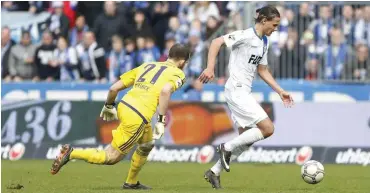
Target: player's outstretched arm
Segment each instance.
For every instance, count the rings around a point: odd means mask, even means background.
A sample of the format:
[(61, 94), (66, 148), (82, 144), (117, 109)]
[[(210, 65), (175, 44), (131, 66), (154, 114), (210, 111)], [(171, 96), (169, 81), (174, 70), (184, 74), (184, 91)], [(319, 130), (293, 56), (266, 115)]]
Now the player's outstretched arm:
[(123, 82), (122, 81), (118, 81), (112, 85), (109, 90), (107, 98), (100, 115), (103, 119), (107, 121), (116, 120), (118, 119), (117, 114), (117, 112), (115, 106), (115, 100), (119, 91), (120, 91), (126, 88)]
[(292, 97), (288, 92), (284, 91), (284, 89), (280, 87), (271, 74), (268, 69), (267, 65), (258, 65), (258, 73), (261, 78), (276, 92), (279, 94), (283, 102), (286, 107), (290, 107), (293, 106), (294, 102)]
[(206, 83), (210, 81), (214, 78), (214, 73), (216, 61), (216, 58), (222, 45), (225, 43), (224, 38), (222, 36), (212, 40), (209, 50), (208, 54), (207, 67), (199, 77), (199, 79), (202, 83)]
[(165, 115), (167, 111), (169, 102), (170, 100), (171, 94), (174, 89), (172, 84), (168, 83), (162, 88), (159, 98), (158, 117), (158, 121), (155, 126), (155, 128), (153, 134), (153, 139), (155, 139), (156, 140), (161, 138), (164, 133), (165, 123)]
[(168, 83), (162, 88), (159, 98), (159, 107), (158, 111), (160, 115), (165, 115), (167, 111), (168, 107), (168, 102), (169, 104), (170, 99), (173, 89), (173, 88), (172, 84)]
[(120, 91), (125, 89), (126, 87), (122, 81), (118, 81), (116, 82), (111, 86), (109, 90), (107, 99), (106, 100), (106, 104), (112, 104), (114, 103), (117, 96)]

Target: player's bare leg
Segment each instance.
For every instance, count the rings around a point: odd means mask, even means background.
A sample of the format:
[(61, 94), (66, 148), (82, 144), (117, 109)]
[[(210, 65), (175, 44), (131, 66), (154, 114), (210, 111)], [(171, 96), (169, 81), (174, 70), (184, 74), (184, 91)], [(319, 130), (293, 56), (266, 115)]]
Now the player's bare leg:
[(244, 146), (249, 146), (256, 142), (264, 139), (267, 138), (273, 134), (274, 130), (274, 126), (272, 122), (269, 118), (267, 118), (257, 123), (257, 128), (252, 128), (247, 130), (237, 137), (230, 141), (224, 144), (220, 144), (217, 149), (220, 155), (220, 158), (221, 164), (225, 170), (225, 171), (229, 172), (230, 170), (230, 159), (233, 151), (239, 147)]
[(122, 154), (110, 145), (109, 144), (105, 150), (99, 150), (94, 148), (84, 149), (74, 149), (69, 145), (67, 144), (62, 146), (60, 153), (54, 161), (51, 170), (51, 174), (55, 174), (59, 172), (60, 169), (72, 159), (76, 159), (83, 160), (87, 162), (92, 164), (109, 165), (113, 165), (119, 162), (126, 155)]

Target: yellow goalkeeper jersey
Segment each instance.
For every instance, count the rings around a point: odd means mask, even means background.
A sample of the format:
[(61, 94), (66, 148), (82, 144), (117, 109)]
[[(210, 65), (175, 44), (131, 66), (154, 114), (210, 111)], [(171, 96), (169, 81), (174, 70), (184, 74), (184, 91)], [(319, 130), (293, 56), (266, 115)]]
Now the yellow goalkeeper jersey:
[(173, 87), (173, 92), (180, 88), (184, 84), (185, 80), (185, 75), (183, 71), (177, 67), (174, 63), (167, 61), (163, 62), (155, 62), (145, 63), (140, 66), (129, 71), (120, 76), (120, 79), (126, 87), (134, 86), (122, 99), (123, 103), (134, 108), (140, 114), (149, 122), (156, 111), (159, 101), (160, 92), (166, 83), (171, 83)]

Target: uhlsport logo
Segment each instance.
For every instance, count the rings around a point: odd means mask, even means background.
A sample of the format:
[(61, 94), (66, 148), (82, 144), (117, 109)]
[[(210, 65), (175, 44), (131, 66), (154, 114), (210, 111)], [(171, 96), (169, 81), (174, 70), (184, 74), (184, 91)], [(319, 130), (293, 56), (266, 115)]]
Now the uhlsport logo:
[(205, 145), (207, 146), (202, 147), (199, 152), (198, 155), (197, 159), (199, 163), (208, 163), (213, 159), (215, 152), (214, 147), (210, 145)]
[(244, 162), (267, 163), (296, 163), (300, 165), (311, 159), (311, 158), (313, 154), (312, 148), (307, 146), (305, 146), (300, 148), (294, 147), (288, 148), (290, 147), (284, 148), (273, 148), (255, 147), (251, 147), (240, 155), (237, 159), (238, 162)]
[(304, 146), (298, 150), (296, 157), (296, 164), (301, 165), (308, 161), (312, 158), (313, 152), (312, 148), (308, 146)]
[(15, 143), (17, 144), (13, 145), (9, 151), (9, 160), (16, 161), (14, 160), (19, 160), (24, 155), (25, 151), (25, 147), (23, 143)]

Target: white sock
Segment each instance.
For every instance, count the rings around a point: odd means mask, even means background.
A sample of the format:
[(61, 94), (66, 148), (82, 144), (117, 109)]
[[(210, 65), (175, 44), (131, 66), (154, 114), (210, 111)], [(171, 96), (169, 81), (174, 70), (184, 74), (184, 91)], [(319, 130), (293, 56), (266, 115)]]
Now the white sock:
[[(232, 153), (231, 157), (231, 161), (235, 160), (238, 157), (251, 146), (249, 145), (244, 145), (246, 146), (242, 146), (235, 148), (233, 152)], [(217, 176), (219, 176), (222, 171), (223, 167), (222, 168), (221, 162), (222, 161), (218, 160), (215, 165), (211, 168), (211, 171)]]
[(248, 149), (249, 149), (249, 148), (252, 144), (250, 145), (245, 145), (237, 147), (232, 151), (232, 154), (230, 159), (230, 163), (238, 158), (242, 153)]
[(220, 158), (216, 163), (211, 169), (212, 172), (217, 176), (219, 176), (223, 168), (221, 164)]
[(248, 130), (247, 130), (232, 140), (226, 143), (225, 144), (224, 146), (226, 151), (232, 151), (237, 147), (245, 145), (250, 145), (254, 143), (263, 139), (265, 138), (259, 128), (252, 128)]

